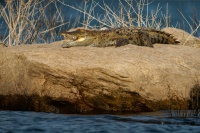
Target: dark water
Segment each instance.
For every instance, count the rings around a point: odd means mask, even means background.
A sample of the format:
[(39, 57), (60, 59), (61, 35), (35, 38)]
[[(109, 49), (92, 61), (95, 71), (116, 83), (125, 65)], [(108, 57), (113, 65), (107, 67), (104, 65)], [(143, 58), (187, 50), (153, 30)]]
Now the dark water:
[(156, 132), (169, 133), (167, 132), (190, 133), (200, 133), (200, 119), (196, 118), (169, 118), (167, 112), (146, 113), (134, 115), (69, 115), (46, 113), (24, 112), (0, 111), (0, 133), (120, 133), (130, 133), (134, 132), (135, 133)]

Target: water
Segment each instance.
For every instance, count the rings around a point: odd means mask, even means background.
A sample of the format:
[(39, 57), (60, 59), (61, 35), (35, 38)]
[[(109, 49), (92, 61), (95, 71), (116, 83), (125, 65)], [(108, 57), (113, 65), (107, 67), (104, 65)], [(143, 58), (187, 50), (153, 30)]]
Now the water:
[(196, 118), (169, 118), (167, 112), (146, 113), (134, 115), (66, 115), (62, 114), (42, 113), (31, 112), (11, 111), (0, 111), (0, 133), (95, 133), (120, 133), (118, 132), (129, 133), (133, 132), (136, 133), (155, 132), (159, 132), (166, 133), (171, 132), (190, 133), (188, 132), (196, 133), (200, 133), (200, 119)]

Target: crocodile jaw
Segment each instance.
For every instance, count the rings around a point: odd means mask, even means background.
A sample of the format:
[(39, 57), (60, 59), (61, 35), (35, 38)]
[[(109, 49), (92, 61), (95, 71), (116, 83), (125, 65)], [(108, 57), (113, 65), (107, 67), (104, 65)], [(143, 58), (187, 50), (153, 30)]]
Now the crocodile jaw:
[(79, 42), (83, 41), (87, 38), (85, 37), (77, 37), (79, 38), (75, 41)]

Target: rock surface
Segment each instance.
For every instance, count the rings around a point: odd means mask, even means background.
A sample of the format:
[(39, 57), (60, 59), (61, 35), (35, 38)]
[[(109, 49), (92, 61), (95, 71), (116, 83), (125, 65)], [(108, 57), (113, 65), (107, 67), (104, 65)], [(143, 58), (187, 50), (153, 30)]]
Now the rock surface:
[(12, 47), (0, 47), (0, 109), (19, 110), (25, 110), (51, 112), (58, 113), (93, 113), (132, 112), (137, 112), (152, 111), (164, 109), (179, 108), (187, 108), (188, 104), (187, 100), (190, 99), (191, 90), (200, 83), (200, 49), (188, 46), (174, 45), (167, 45), (155, 44), (153, 48), (130, 45), (117, 48), (113, 47), (102, 48), (90, 47), (79, 47), (66, 49), (60, 48), (61, 42), (50, 45), (28, 45)]
[(195, 37), (188, 33), (180, 29), (172, 28), (164, 28), (163, 31), (165, 31), (169, 33), (174, 35), (181, 43), (181, 45), (194, 47), (196, 48), (200, 48), (200, 38)]

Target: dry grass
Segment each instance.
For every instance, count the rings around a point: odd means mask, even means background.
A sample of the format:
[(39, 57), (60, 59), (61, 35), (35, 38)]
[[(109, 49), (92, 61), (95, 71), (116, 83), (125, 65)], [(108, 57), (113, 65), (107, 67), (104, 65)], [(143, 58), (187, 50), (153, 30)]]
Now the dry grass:
[[(97, 2), (94, 0), (84, 0), (83, 6), (75, 6), (69, 5), (60, 0), (58, 0), (61, 4), (67, 7), (69, 7), (83, 14), (83, 21), (79, 21), (79, 24), (83, 25), (86, 28), (99, 28), (99, 29), (103, 27), (113, 28), (118, 27), (146, 27), (150, 28), (161, 29), (164, 27), (170, 27), (170, 26), (174, 27), (174, 26), (171, 25), (171, 15), (169, 12), (168, 7), (168, 3), (166, 6), (166, 10), (164, 14), (161, 10), (161, 8), (159, 4), (158, 4), (156, 9), (150, 10), (150, 5), (155, 1), (153, 0), (119, 0), (115, 1), (115, 3), (119, 3), (117, 7), (112, 7), (104, 2), (102, 3)], [(192, 24), (186, 19), (182, 12), (178, 10), (183, 18), (183, 20), (187, 23), (190, 28), (190, 34), (191, 36), (195, 34), (198, 30), (200, 26), (200, 22), (198, 18), (192, 18), (190, 17)], [(183, 44), (185, 45), (190, 37), (190, 35)], [(175, 29), (179, 24), (181, 22), (177, 22), (178, 25), (176, 25), (175, 24)], [(192, 26), (193, 23), (196, 26)]]
[[(159, 29), (164, 26), (165, 27), (170, 25), (170, 16), (168, 12), (168, 7), (165, 14), (161, 13), (161, 8), (158, 4), (157, 8), (155, 10), (151, 10), (149, 14), (149, 6), (152, 4), (153, 0), (149, 1), (150, 0), (140, 0), (136, 1), (136, 5), (131, 2), (133, 1), (123, 0), (119, 0), (115, 3), (119, 3), (118, 8), (107, 5), (104, 1), (102, 5), (94, 0), (90, 0), (90, 5), (88, 1), (89, 0), (84, 0), (84, 2), (83, 6), (79, 6), (75, 7), (76, 6), (69, 5), (60, 0), (58, 0), (61, 4), (67, 7), (69, 7), (83, 14), (83, 22), (80, 22), (84, 27), (89, 28), (100, 28), (105, 26), (110, 28), (119, 27), (128, 27), (132, 26), (143, 27), (149, 27)], [(158, 17), (159, 13), (163, 14), (162, 15), (162, 19)], [(91, 24), (94, 23), (99, 24), (95, 26)], [(102, 14), (98, 14), (99, 9)]]
[[(64, 20), (61, 13), (61, 8), (60, 10), (58, 6), (56, 0), (12, 0), (10, 1), (6, 1), (6, 6), (0, 5), (0, 11), (1, 11), (0, 15), (3, 19), (7, 28), (7, 33), (5, 33), (6, 37), (5, 35), (3, 42), (7, 43), (10, 46), (14, 45), (37, 43), (41, 43), (41, 42), (45, 43), (55, 41), (58, 37), (56, 31), (55, 33), (55, 28), (58, 28), (65, 24)], [(55, 11), (53, 11), (52, 7), (53, 7)]]

